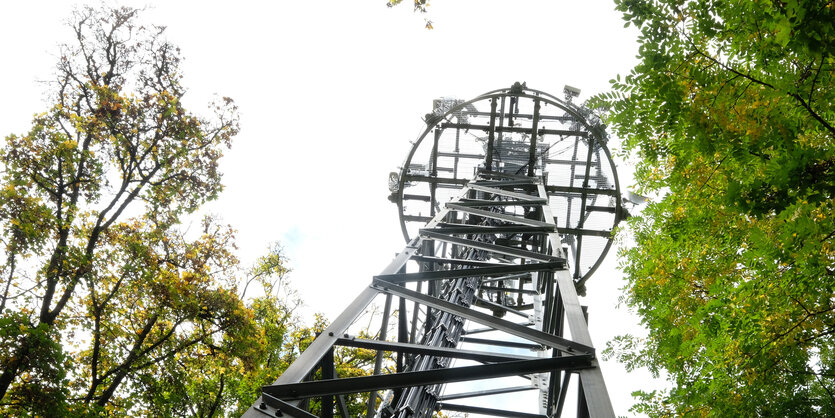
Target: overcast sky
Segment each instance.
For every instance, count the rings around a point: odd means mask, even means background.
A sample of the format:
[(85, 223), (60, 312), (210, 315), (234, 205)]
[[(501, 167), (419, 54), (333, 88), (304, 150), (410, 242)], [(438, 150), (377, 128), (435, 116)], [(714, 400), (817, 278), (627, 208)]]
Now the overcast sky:
[[(168, 26), (167, 37), (182, 48), (186, 86), (190, 89), (185, 101), (191, 111), (202, 112), (214, 93), (235, 99), (241, 111), (241, 131), (223, 161), (225, 193), (206, 208), (237, 229), (241, 259), (250, 264), (271, 242), (280, 241), (290, 259), (291, 281), (306, 302), (305, 315), (320, 311), (332, 318), (403, 248), (396, 207), (387, 200), (387, 173), (397, 170), (423, 126), (422, 116), (431, 111), (432, 99), (443, 96), (465, 99), (524, 80), (530, 87), (560, 96), (565, 83), (582, 89), (580, 100), (607, 89), (609, 78), (629, 72), (637, 53), (636, 31), (625, 28), (611, 0), (433, 0), (429, 14), (435, 30), (424, 30), (424, 16), (412, 12), (407, 0), (398, 8), (385, 8), (385, 0), (363, 1), (200, 1), (126, 1), (114, 3), (147, 8), (143, 21)], [(71, 1), (6, 1), (0, 8), (0, 136), (27, 131), (32, 114), (46, 110), (41, 80), (47, 80), (56, 62), (57, 44), (72, 39), (63, 22), (70, 16)], [(637, 320), (624, 309), (615, 309), (622, 284), (614, 251), (588, 284), (590, 328), (599, 351), (612, 336), (636, 328)], [(619, 364), (603, 363), (604, 372), (617, 414), (627, 414), (633, 390), (649, 387), (649, 374), (641, 371), (627, 376)], [(630, 178), (621, 169), (622, 188)]]

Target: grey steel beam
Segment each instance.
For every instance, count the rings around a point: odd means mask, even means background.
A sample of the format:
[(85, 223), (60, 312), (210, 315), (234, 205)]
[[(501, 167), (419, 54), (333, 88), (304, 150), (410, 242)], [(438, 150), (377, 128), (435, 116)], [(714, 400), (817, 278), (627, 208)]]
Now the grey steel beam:
[[(374, 288), (368, 287), (362, 291), (348, 307), (323, 332), (288, 368), (277, 380), (276, 384), (299, 382), (309, 373), (322, 357), (335, 342), (356, 319), (360, 315), (364, 312), (365, 307), (380, 293)], [(383, 274), (390, 274), (400, 270), (405, 263), (416, 253), (421, 240), (415, 239), (383, 270)]]
[[(541, 181), (539, 178), (532, 178), (525, 175), (521, 175), (500, 171), (494, 171), (482, 168), (477, 171), (478, 177), (483, 176), (496, 177), (533, 183), (537, 183)], [(474, 183), (481, 183), (491, 181), (489, 180), (483, 180), (476, 177)]]
[[(322, 359), (320, 363), (321, 365), (320, 372), (321, 370), (322, 379), (334, 379), (336, 376), (334, 361), (334, 355), (333, 346)], [(334, 408), (334, 396), (325, 396), (321, 398), (322, 418), (333, 418)]]
[(592, 356), (588, 354), (580, 354), (571, 356), (512, 361), (491, 364), (389, 374), (295, 383), (291, 384), (267, 386), (262, 387), (263, 393), (286, 401), (313, 397), (366, 392), (385, 389), (421, 386), (503, 377), (558, 370), (577, 370), (590, 367)]
[(396, 284), (375, 279), (372, 286), (387, 293), (417, 301), (426, 306), (452, 313), (463, 318), (512, 334), (519, 337), (551, 347), (567, 353), (576, 352), (594, 354), (594, 349), (587, 344), (583, 344), (533, 329), (518, 325), (512, 322), (496, 318), (490, 315), (467, 308), (463, 306), (442, 300), (398, 286)]
[(535, 190), (539, 179), (529, 179), (525, 180), (492, 180), (478, 181), (471, 183), (480, 186), (491, 187), (512, 188), (526, 190)]
[(493, 311), (499, 310), (514, 314), (521, 317), (525, 318), (529, 318), (529, 314), (520, 311), (508, 306), (503, 305), (481, 298), (476, 298), (475, 302), (476, 306), (492, 310)]
[(579, 228), (567, 228), (557, 227), (557, 232), (564, 234), (568, 234), (582, 236), (596, 236), (608, 238), (612, 237), (612, 231), (599, 230), (595, 230)]
[[(546, 115), (542, 115), (541, 118), (543, 120), (554, 120), (564, 122), (569, 122), (576, 121), (576, 118), (572, 116), (562, 116)], [(465, 111), (464, 114), (471, 116), (489, 116), (490, 114), (486, 112), (470, 111)], [(530, 114), (515, 113), (514, 116), (516, 118), (523, 118), (530, 119), (534, 116)]]
[(571, 373), (565, 373), (560, 392), (558, 399), (558, 403), (556, 409), (555, 416), (560, 418), (564, 406), (564, 402), (566, 398), (568, 387), (570, 380)]
[[(594, 139), (593, 135), (589, 140), (588, 145), (588, 150), (586, 159), (586, 163), (584, 171), (582, 188), (586, 190), (589, 186), (589, 178), (593, 153), (593, 147)], [(583, 248), (582, 243), (583, 236), (579, 234), (576, 238), (576, 244), (574, 256), (575, 260), (574, 279), (575, 282), (580, 279), (580, 265), (582, 252)], [(581, 193), (580, 204), (580, 215), (577, 224), (577, 229), (583, 229), (586, 217), (587, 192)]]
[(409, 175), (404, 176), (404, 180), (408, 182), (413, 181), (420, 181), (429, 183), (442, 184), (446, 184), (462, 186), (466, 185), (469, 181), (466, 179), (459, 179), (436, 177), (417, 175), (413, 175), (409, 174)]
[(347, 403), (344, 396), (342, 395), (336, 395), (337, 408), (339, 412), (342, 417), (350, 417), (349, 413)]
[(482, 407), (455, 404), (439, 403), (438, 408), (442, 410), (478, 414), (492, 416), (503, 417), (526, 418), (548, 418), (544, 415), (538, 414), (524, 413), (513, 411)]
[[(586, 321), (574, 287), (574, 283), (568, 271), (559, 271), (555, 274), (563, 303), (565, 307), (566, 318), (571, 335), (576, 341), (591, 344), (591, 339)], [(591, 417), (615, 417), (613, 408), (602, 373), (596, 361), (593, 361), (594, 367), (579, 373), (580, 381), (584, 393)]]
[(586, 208), (587, 211), (605, 212), (610, 213), (616, 213), (617, 211), (617, 207), (603, 206), (588, 205)]
[[(495, 339), (490, 339), (478, 338), (463, 336), (461, 338), (461, 342), (476, 344), (497, 346), (513, 348), (526, 349), (534, 351), (540, 351), (545, 350), (545, 346), (535, 344), (512, 341), (507, 341)], [(495, 331), (495, 329), (481, 329), (473, 331), (465, 333), (468, 335), (478, 332), (487, 331)]]
[(489, 267), (503, 265), (512, 265), (509, 263), (498, 263), (485, 261), (462, 259), (455, 259), (427, 256), (416, 255), (410, 260), (423, 263), (434, 263), (448, 265), (473, 266), (478, 266)]
[(337, 345), (346, 346), (376, 350), (417, 354), (442, 357), (464, 359), (485, 362), (498, 362), (536, 359), (536, 357), (501, 353), (497, 353), (472, 350), (463, 350), (458, 348), (440, 347), (434, 347), (425, 345), (353, 338), (341, 338), (337, 340)]
[[(432, 231), (445, 233), (466, 234), (536, 234), (554, 232), (554, 227), (550, 225), (541, 227), (537, 226), (503, 225), (494, 225), (488, 226), (445, 223), (439, 223), (435, 229), (429, 230)], [(418, 231), (421, 232), (427, 228), (423, 228)]]
[(488, 130), (488, 136), (487, 153), (485, 162), (485, 166), (489, 169), (492, 169), (492, 165), (493, 155), (495, 147), (494, 143), (496, 130), (495, 131), (496, 123), (495, 125), (496, 119), (497, 113), (496, 113), (498, 101), (494, 98), (490, 100), (491, 109), (490, 114), (490, 120)]
[(613, 189), (588, 188), (578, 187), (548, 185), (547, 184), (546, 189), (549, 195), (561, 193), (578, 194), (592, 194), (601, 195), (618, 196), (617, 190)]
[(545, 203), (548, 201), (544, 199), (540, 199), (521, 201), (499, 200), (463, 199), (456, 204), (463, 206), (469, 206), (467, 207), (480, 206), (500, 207), (509, 206), (533, 206)]
[(453, 243), (496, 253), (514, 256), (526, 259), (546, 262), (561, 261), (565, 262), (563, 258), (555, 256), (542, 254), (520, 249), (487, 243), (453, 236), (424, 229), (421, 233), (421, 235), (435, 240)]
[[(379, 294), (378, 290), (367, 286), (349, 305), (311, 344), (278, 378), (274, 384), (286, 384), (299, 382), (314, 369), (335, 342), (360, 315), (364, 312), (366, 307)], [(422, 241), (419, 237), (412, 240), (396, 258), (383, 270), (383, 274), (390, 274), (399, 270), (417, 251)], [(248, 409), (242, 417), (253, 418), (260, 416), (255, 407)], [(263, 398), (259, 398), (254, 405), (258, 405), (262, 402)]]
[[(538, 126), (540, 118), (540, 112), (541, 104), (539, 99), (535, 99), (534, 112), (532, 122), (529, 153), (528, 170), (528, 176), (532, 177), (534, 176), (534, 172), (536, 157), (536, 151), (537, 139), (539, 135), (539, 130)], [(543, 133), (546, 129), (542, 129)]]
[(479, 209), (475, 209), (470, 207), (460, 205), (456, 203), (446, 203), (445, 206), (450, 209), (474, 215), (491, 218), (528, 226), (548, 228), (555, 228), (555, 225), (540, 221), (529, 219), (519, 216)]
[(426, 216), (410, 215), (403, 215), (403, 219), (406, 221), (415, 222), (422, 222), (424, 223), (429, 221), (433, 218), (431, 217)]
[(585, 161), (576, 160), (570, 159), (551, 159), (547, 158), (543, 160), (547, 164), (573, 165), (586, 165)]
[(260, 406), (251, 408), (252, 411), (258, 411), (254, 413), (246, 412), (244, 416), (250, 415), (264, 417), (260, 414), (267, 414), (270, 416), (280, 416), (273, 412), (268, 412), (268, 406), (292, 417), (303, 418), (319, 418), (308, 412), (294, 406), (282, 400), (268, 394), (262, 394), (262, 401), (255, 403)]
[[(574, 282), (568, 270), (560, 270), (553, 273), (554, 275), (563, 307), (563, 311), (572, 337), (575, 341), (592, 346), (592, 341), (588, 329), (588, 325), (579, 302)], [(590, 416), (597, 418), (615, 418), (614, 410), (600, 368), (595, 360), (593, 360), (594, 367), (580, 373), (580, 382), (589, 410)], [(551, 250), (556, 251), (559, 247), (560, 239), (557, 234), (550, 234)], [(549, 205), (543, 205), (543, 214), (546, 221), (554, 221)], [(544, 186), (540, 186), (539, 193), (543, 195), (547, 193)]]
[(533, 271), (553, 271), (564, 267), (564, 262), (548, 262), (546, 263), (536, 263), (521, 265), (502, 265), (496, 266), (446, 270), (430, 271), (411, 273), (401, 273), (381, 275), (374, 276), (374, 278), (393, 283), (403, 283), (430, 280), (438, 280), (463, 277), (493, 276), (501, 274), (506, 274), (523, 273)]
[(439, 397), (439, 401), (446, 401), (450, 400), (470, 398), (493, 395), (511, 393), (532, 390), (536, 388), (529, 385), (524, 386), (506, 387), (499, 388), (452, 394), (443, 395)]
[[(539, 129), (538, 133), (545, 135), (575, 136), (583, 138), (588, 137), (588, 133), (584, 131), (561, 130), (551, 129)], [(460, 124), (458, 123), (445, 123), (440, 126), (445, 129), (450, 128), (470, 129), (475, 130), (481, 130), (486, 132), (490, 130), (490, 126), (486, 125)], [(532, 130), (530, 128), (522, 127), (495, 127), (495, 131), (498, 132), (524, 133), (531, 134)]]
[(519, 293), (531, 295), (539, 294), (539, 292), (532, 290), (524, 289), (504, 288), (492, 286), (486, 286), (482, 285), (481, 288), (483, 290), (493, 291), (497, 291), (513, 293)]
[(427, 202), (431, 201), (431, 200), (430, 196), (421, 195), (409, 194), (403, 194), (403, 199), (406, 200), (414, 200)]
[(483, 186), (475, 184), (470, 184), (469, 187), (471, 189), (493, 194), (517, 199), (521, 200), (532, 201), (540, 201), (542, 198), (539, 196), (535, 196), (521, 193), (513, 192), (501, 189), (495, 187), (491, 187)]
[(524, 278), (529, 279), (531, 275), (529, 274), (531, 273), (522, 273), (520, 274), (510, 275), (493, 278), (482, 280), (482, 284), (486, 283), (490, 283), (498, 281)]
[(450, 157), (463, 158), (478, 159), (480, 160), (485, 158), (485, 155), (476, 154), (472, 154), (452, 152), (439, 152), (437, 153), (438, 157)]
[[(385, 340), (387, 336), (388, 324), (391, 306), (392, 297), (389, 293), (386, 298), (382, 320), (379, 335), (380, 340)], [(378, 395), (376, 391), (369, 392), (367, 403), (367, 416), (372, 416), (376, 408), (376, 400)], [(382, 350), (377, 350), (373, 372), (374, 376), (380, 374), (382, 368), (382, 364), (384, 353)]]

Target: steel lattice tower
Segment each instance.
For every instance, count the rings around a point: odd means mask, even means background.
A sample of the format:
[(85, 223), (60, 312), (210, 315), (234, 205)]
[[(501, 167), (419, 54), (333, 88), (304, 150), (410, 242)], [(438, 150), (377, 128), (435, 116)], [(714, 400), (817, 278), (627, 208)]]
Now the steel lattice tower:
[[(391, 200), (398, 205), (406, 247), (272, 385), (263, 387), (262, 396), (244, 416), (314, 416), (305, 410), (309, 398), (321, 398), (322, 416), (348, 416), (344, 394), (370, 392), (366, 416), (429, 417), (436, 411), (454, 411), (493, 416), (532, 417), (561, 417), (567, 398), (577, 399), (577, 416), (615, 417), (588, 330), (585, 311), (577, 296), (610, 248), (612, 229), (624, 216), (615, 168), (606, 145), (607, 136), (598, 118), (570, 101), (580, 91), (566, 86), (565, 101), (517, 83), (513, 87), (490, 92), (467, 102), (440, 98), (426, 117), (427, 128), (414, 144), (400, 172), (390, 175)], [(377, 350), (377, 364), (371, 377), (340, 378), (335, 375), (333, 351), (337, 345)], [(384, 307), (379, 339), (361, 339), (348, 334), (349, 327), (379, 296)], [(391, 370), (382, 374), (383, 353), (393, 353)], [(311, 378), (319, 370), (321, 380)]]

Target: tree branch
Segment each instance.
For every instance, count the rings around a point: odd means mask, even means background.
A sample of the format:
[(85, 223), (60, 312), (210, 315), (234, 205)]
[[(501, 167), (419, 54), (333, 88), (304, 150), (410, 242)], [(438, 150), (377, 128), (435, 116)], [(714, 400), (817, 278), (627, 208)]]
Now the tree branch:
[[(750, 80), (752, 82), (779, 92), (780, 90), (770, 83), (755, 78), (749, 74), (745, 74), (707, 54), (700, 50), (692, 40), (686, 35), (684, 35), (689, 41), (692, 48), (703, 57), (717, 64), (727, 71)], [(797, 93), (787, 92), (782, 92), (785, 94), (793, 98), (817, 121), (835, 138), (835, 128), (825, 120)]]

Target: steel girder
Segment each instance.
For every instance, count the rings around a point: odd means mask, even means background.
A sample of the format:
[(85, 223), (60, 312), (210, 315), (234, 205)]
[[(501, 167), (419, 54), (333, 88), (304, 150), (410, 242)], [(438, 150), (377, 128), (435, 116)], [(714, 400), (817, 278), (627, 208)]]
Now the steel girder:
[[(280, 415), (309, 416), (300, 400), (321, 397), (324, 416), (345, 415), (344, 393), (371, 392), (366, 416), (429, 417), (436, 410), (459, 411), (499, 416), (557, 416), (562, 412), (571, 375), (579, 376), (580, 411), (594, 417), (615, 417), (593, 349), (586, 322), (548, 202), (548, 192), (541, 178), (483, 170), (462, 188), (460, 195), (438, 210), (416, 236), (272, 385), (264, 386), (261, 398), (243, 415), (249, 418)], [(385, 315), (391, 315), (393, 301), (397, 298), (397, 341), (360, 340), (347, 334), (350, 326), (378, 296), (385, 296)], [(378, 366), (371, 377), (340, 378), (333, 373), (333, 350), (340, 346), (369, 348), (378, 351)], [(441, 395), (448, 383), (480, 381), (479, 390)], [(533, 392), (532, 405), (499, 400), (502, 393)], [(380, 373), (383, 352), (397, 353), (396, 373)], [(528, 316), (522, 324), (501, 318), (508, 313)], [(378, 391), (388, 391), (384, 405), (378, 404)], [(515, 382), (507, 384), (494, 378), (513, 375)], [(311, 381), (312, 374), (321, 368), (324, 379)], [(384, 340), (389, 323), (385, 317), (380, 334)], [(478, 323), (481, 329), (467, 329), (467, 321)], [(563, 324), (567, 324), (571, 339), (564, 336)], [(483, 334), (485, 338), (472, 338), (472, 334)], [(454, 398), (463, 404), (447, 403)]]

